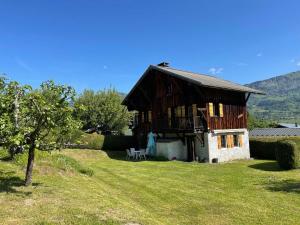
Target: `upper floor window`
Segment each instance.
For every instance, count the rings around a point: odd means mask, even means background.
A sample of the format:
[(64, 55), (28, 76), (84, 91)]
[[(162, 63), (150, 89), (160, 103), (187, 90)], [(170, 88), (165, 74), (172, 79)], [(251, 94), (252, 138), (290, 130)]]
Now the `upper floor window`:
[(212, 117), (223, 117), (223, 104), (221, 103), (214, 103), (210, 102), (209, 105), (209, 115)]

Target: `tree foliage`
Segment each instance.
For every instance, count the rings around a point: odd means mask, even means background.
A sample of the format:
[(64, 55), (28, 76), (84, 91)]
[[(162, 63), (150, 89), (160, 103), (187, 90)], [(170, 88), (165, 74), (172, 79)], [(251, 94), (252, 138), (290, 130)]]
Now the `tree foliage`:
[[(121, 133), (128, 124), (130, 119), (132, 115), (128, 111), (126, 107), (121, 104), (122, 100), (122, 96), (114, 89), (109, 89), (107, 90), (95, 92), (91, 90), (86, 90), (76, 99), (75, 104), (76, 111), (75, 115), (83, 122), (83, 129), (94, 129), (98, 131), (103, 133), (110, 132), (114, 132)], [(86, 110), (82, 110), (82, 105), (83, 107)]]
[(277, 125), (277, 123), (273, 121), (265, 119), (259, 119), (252, 115), (253, 114), (248, 113), (247, 120), (248, 125), (247, 125), (249, 130), (251, 130), (255, 128), (267, 128), (276, 127)]
[(15, 82), (7, 82), (4, 78), (0, 78), (0, 99), (1, 103), (0, 112), (1, 142), (9, 148), (13, 146), (21, 146), (28, 151), (28, 161), (26, 173), (25, 184), (28, 185), (32, 182), (32, 173), (34, 158), (34, 153), (36, 148), (49, 150), (55, 148), (62, 141), (63, 137), (73, 130), (79, 127), (79, 122), (73, 119), (73, 114), (74, 108), (72, 107), (75, 94), (74, 89), (68, 86), (58, 85), (51, 81), (42, 83), (39, 88), (34, 90), (29, 86), (22, 86)]

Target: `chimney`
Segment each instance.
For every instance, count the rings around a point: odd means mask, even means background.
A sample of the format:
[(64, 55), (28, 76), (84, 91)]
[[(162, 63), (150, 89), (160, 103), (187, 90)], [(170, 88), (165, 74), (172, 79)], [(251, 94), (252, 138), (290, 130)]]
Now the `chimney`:
[(165, 67), (169, 67), (169, 63), (167, 62), (162, 62), (157, 65), (158, 66)]

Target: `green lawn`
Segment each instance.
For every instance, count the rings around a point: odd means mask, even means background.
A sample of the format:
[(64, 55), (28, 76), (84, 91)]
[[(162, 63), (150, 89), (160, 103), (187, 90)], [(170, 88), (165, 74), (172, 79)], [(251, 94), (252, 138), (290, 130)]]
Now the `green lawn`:
[[(103, 151), (83, 150), (66, 150), (61, 153), (54, 153), (54, 155), (63, 154), (75, 159), (86, 169), (95, 171), (93, 177), (77, 171), (81, 169), (74, 169), (61, 166), (64, 158), (54, 157), (41, 157), (35, 165), (33, 186), (27, 188), (21, 185), (24, 175), (24, 169), (18, 164), (5, 160), (0, 161), (0, 224), (124, 224), (225, 224), (263, 224), (284, 224), (291, 225), (300, 224), (300, 170), (288, 171), (279, 171), (276, 162), (259, 160), (239, 161), (223, 164), (204, 164), (196, 163), (151, 161), (137, 162), (129, 162), (115, 152), (107, 154)], [(51, 160), (59, 160), (59, 163), (52, 163)]]

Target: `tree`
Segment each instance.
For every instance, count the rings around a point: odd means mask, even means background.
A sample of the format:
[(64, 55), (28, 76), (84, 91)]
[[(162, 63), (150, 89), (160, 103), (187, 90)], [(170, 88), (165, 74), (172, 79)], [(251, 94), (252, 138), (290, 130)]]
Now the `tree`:
[[(28, 152), (28, 160), (25, 181), (25, 185), (28, 186), (32, 181), (32, 173), (36, 148), (40, 149), (46, 146), (49, 150), (55, 148), (58, 140), (72, 130), (79, 127), (79, 123), (72, 116), (74, 108), (72, 106), (75, 95), (74, 89), (68, 86), (57, 85), (52, 81), (45, 82), (41, 84), (40, 88), (33, 90), (28, 86), (21, 86), (15, 82), (6, 83), (3, 77), (0, 81), (0, 98), (1, 102), (0, 113), (0, 122), (1, 132), (2, 141), (8, 147), (13, 144), (24, 147)], [(56, 137), (56, 141), (48, 137), (51, 135)]]
[[(113, 132), (121, 133), (128, 124), (132, 116), (128, 111), (126, 107), (121, 104), (122, 100), (122, 96), (114, 89), (109, 89), (107, 90), (95, 92), (91, 90), (86, 90), (76, 99), (75, 104), (76, 111), (75, 115), (83, 122), (83, 129), (94, 129), (103, 133), (108, 131)], [(81, 110), (80, 106), (83, 106), (85, 110)]]
[(247, 125), (249, 130), (251, 130), (255, 128), (270, 128), (278, 126), (276, 122), (264, 119), (263, 121), (263, 119), (259, 119), (254, 116), (248, 112), (247, 121)]

